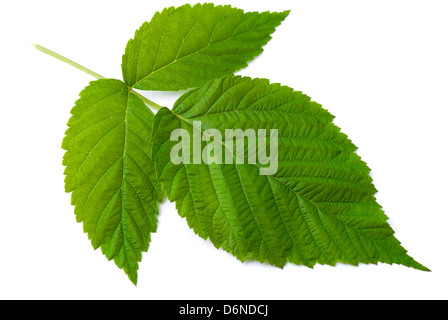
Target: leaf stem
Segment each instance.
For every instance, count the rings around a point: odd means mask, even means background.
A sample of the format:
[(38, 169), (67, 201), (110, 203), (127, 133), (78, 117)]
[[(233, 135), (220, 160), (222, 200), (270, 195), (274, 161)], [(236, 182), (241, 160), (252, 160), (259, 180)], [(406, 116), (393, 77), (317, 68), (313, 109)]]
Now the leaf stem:
[(38, 50), (49, 55), (66, 63), (90, 75), (98, 79), (104, 79), (106, 78), (96, 73), (89, 69), (84, 67), (73, 61), (63, 56), (48, 49), (37, 44), (31, 44)]
[(150, 100), (137, 92), (133, 90), (131, 90), (131, 92), (138, 96), (141, 99), (149, 106), (152, 107), (157, 110), (159, 110), (164, 107)]
[[(98, 79), (105, 79), (107, 78), (77, 63), (51, 50), (37, 44), (32, 43), (33, 46), (38, 50), (53, 57), (62, 61)], [(140, 98), (149, 106), (157, 110), (161, 109), (163, 107), (152, 101), (135, 91), (131, 89), (131, 92), (138, 96)]]

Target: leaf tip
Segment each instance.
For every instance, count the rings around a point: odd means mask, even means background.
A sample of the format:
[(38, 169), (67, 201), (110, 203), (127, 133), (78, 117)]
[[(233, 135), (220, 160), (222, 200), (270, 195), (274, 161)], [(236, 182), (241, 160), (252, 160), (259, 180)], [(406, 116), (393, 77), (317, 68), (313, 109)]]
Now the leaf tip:
[(418, 270), (426, 272), (433, 272), (430, 269), (419, 263), (415, 261), (415, 265), (412, 265), (412, 267)]
[(418, 262), (414, 259), (408, 255), (406, 253), (406, 257), (410, 260), (405, 264), (404, 262), (403, 264), (411, 268), (422, 271), (428, 272), (432, 272), (430, 269)]
[(290, 14), (291, 10), (285, 10), (281, 13), (285, 16), (285, 18)]

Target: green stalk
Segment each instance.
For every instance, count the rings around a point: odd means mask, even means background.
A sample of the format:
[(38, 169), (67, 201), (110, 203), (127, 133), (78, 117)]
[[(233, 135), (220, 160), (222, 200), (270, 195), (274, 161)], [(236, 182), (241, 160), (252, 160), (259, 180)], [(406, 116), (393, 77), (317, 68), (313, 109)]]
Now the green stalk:
[(136, 95), (141, 99), (149, 106), (157, 110), (159, 110), (164, 106), (159, 105), (156, 103), (152, 101), (135, 91), (131, 89), (131, 92)]
[[(53, 57), (62, 61), (98, 79), (105, 79), (107, 78), (67, 58), (53, 51), (34, 43), (32, 45), (38, 50)], [(131, 92), (138, 96), (140, 98), (149, 106), (157, 110), (161, 109), (163, 107), (148, 99), (142, 95), (135, 91), (131, 89)]]
[(96, 73), (89, 69), (84, 67), (73, 61), (63, 56), (48, 49), (37, 44), (32, 44), (36, 49), (51, 56), (64, 62), (88, 74), (98, 79), (104, 79), (106, 78)]

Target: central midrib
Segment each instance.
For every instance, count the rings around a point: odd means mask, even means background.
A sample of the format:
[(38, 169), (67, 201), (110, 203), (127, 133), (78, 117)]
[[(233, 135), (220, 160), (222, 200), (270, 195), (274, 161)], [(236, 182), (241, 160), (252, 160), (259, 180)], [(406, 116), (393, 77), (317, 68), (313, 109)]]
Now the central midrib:
[[(311, 203), (319, 210), (320, 210), (318, 205), (316, 203), (309, 199), (305, 196), (296, 192), (296, 191), (292, 189), (280, 179), (273, 175), (267, 175), (268, 178), (271, 178), (275, 180), (283, 185), (299, 197), (310, 202)], [(175, 111), (171, 110), (169, 111), (181, 120), (189, 124), (192, 128), (200, 131), (203, 135), (211, 137), (210, 136), (210, 135), (203, 131), (202, 128), (197, 127), (187, 119), (178, 114)], [(261, 167), (255, 163), (249, 163), (248, 160), (245, 155), (241, 155), (237, 153), (232, 149), (234, 148), (230, 149), (226, 144), (221, 141), (217, 140), (213, 141), (217, 141), (228, 150), (232, 152), (235, 156), (242, 158), (247, 161), (247, 164), (255, 165), (259, 169), (263, 168)]]

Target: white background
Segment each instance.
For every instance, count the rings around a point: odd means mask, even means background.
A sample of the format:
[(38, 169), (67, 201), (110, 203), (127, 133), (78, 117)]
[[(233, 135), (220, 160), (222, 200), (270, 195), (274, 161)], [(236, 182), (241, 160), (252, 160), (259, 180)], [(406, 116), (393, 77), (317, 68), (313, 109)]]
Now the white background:
[[(123, 272), (92, 248), (80, 224), (76, 223), (69, 195), (64, 192), (61, 142), (72, 107), (80, 92), (92, 78), (76, 69), (35, 50), (30, 43), (34, 42), (54, 50), (107, 77), (121, 78), (121, 56), (128, 40), (139, 26), (157, 11), (168, 5), (182, 5), (183, 1), (2, 1), (0, 5), (0, 43), (1, 91), (0, 120), (0, 298), (7, 299), (448, 299), (447, 197), (448, 49), (448, 5), (446, 1), (315, 1), (214, 1), (215, 4), (231, 4), (247, 11), (275, 11), (291, 9), (290, 15), (277, 30), (263, 53), (238, 74), (267, 78), (302, 91), (336, 115), (335, 121), (359, 148), (359, 153), (371, 168), (379, 203), (383, 206), (397, 237), (414, 258), (433, 271), (423, 272), (397, 265), (317, 266), (313, 269), (288, 264), (283, 270), (253, 262), (244, 264), (195, 235), (168, 201), (161, 206), (158, 229), (140, 265), (138, 287), (133, 286)], [(144, 93), (153, 100), (170, 108), (179, 93)]]

